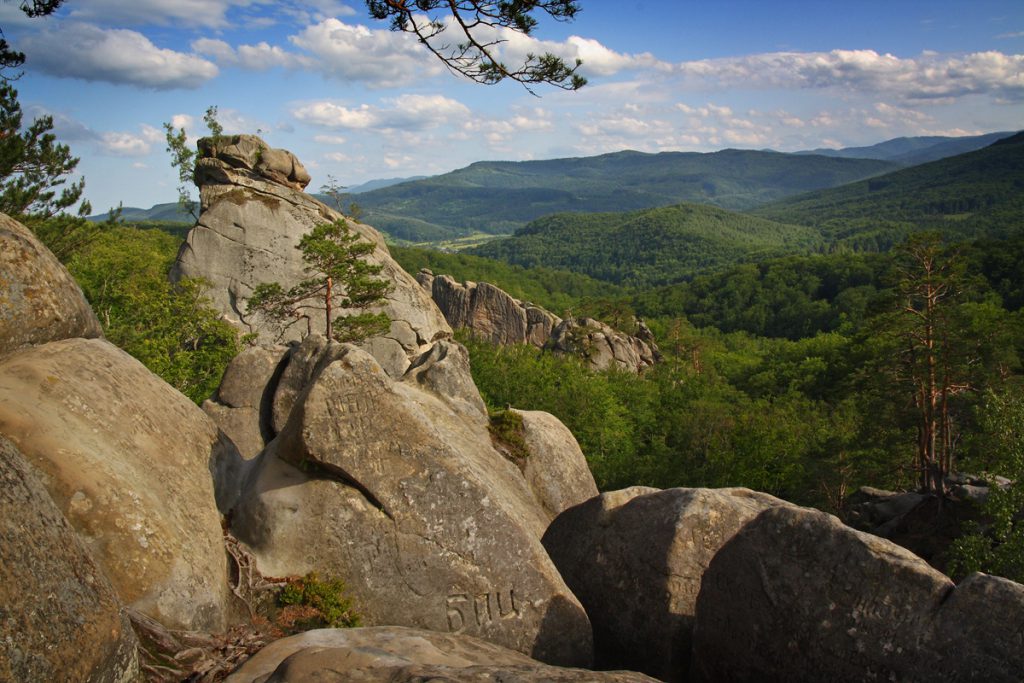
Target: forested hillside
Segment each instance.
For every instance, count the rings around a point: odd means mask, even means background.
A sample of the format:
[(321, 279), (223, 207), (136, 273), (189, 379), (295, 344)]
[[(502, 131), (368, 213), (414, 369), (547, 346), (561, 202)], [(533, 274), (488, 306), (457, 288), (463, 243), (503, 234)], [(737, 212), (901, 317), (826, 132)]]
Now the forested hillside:
[(626, 151), (592, 157), (521, 162), (479, 162), (447, 174), (358, 194), (357, 200), (368, 222), (396, 238), (413, 241), (436, 240), (478, 231), (507, 235), (538, 217), (559, 212), (622, 212), (694, 201), (735, 210), (752, 208), (774, 200), (815, 189), (832, 187), (891, 171), (896, 165), (884, 161), (795, 155), (747, 150), (725, 150), (713, 153), (668, 152), (656, 154)]
[(542, 266), (572, 270), (608, 282), (636, 287), (664, 284), (690, 277), (698, 273), (753, 258), (763, 258), (789, 253), (810, 251), (823, 246), (818, 236), (811, 228), (780, 223), (703, 205), (684, 204), (674, 206), (624, 213), (584, 214), (563, 213), (536, 220), (520, 230), (511, 238), (492, 241), (471, 250), (474, 254), (496, 258), (527, 267)]
[(905, 169), (874, 178), (781, 201), (753, 210), (751, 214), (777, 221), (812, 226), (820, 230), (824, 238), (836, 246), (873, 251), (888, 249), (914, 230), (937, 230), (954, 239), (1012, 236), (1024, 228), (1024, 133), (1019, 133), (980, 150)]
[(868, 146), (833, 149), (821, 148), (797, 154), (816, 154), (846, 158), (858, 158), (883, 160), (910, 166), (970, 152), (987, 146), (1001, 139), (1012, 136), (1014, 132), (996, 132), (982, 135), (954, 137), (944, 136), (929, 136), (901, 137)]

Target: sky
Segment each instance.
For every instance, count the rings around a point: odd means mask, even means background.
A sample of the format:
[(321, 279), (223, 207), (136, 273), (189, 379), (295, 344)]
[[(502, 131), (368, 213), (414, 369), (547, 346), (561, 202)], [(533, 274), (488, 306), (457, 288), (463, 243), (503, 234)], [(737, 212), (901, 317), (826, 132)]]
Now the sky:
[(175, 200), (178, 181), (166, 150), (163, 123), (185, 128), (191, 139), (206, 134), (202, 113), (214, 105), (226, 133), (259, 133), (269, 145), (294, 151), (312, 176), (311, 191), (332, 180), (349, 187), (374, 179), (440, 174), (482, 160), (521, 160), (587, 156), (622, 150), (710, 152), (725, 148), (796, 150), (867, 145), (903, 135), (968, 135), (1024, 128), (1024, 3), (1019, 0), (863, 0), (842, 3), (818, 0), (580, 0), (581, 11), (571, 23), (540, 15), (533, 35), (503, 34), (502, 57), (511, 63), (529, 51), (582, 59), (588, 85), (575, 93), (538, 85), (535, 96), (513, 81), (486, 87), (451, 73), (411, 37), (370, 18), (361, 0), (69, 0), (53, 17), (26, 19), (15, 2), (0, 2), (0, 27), (8, 40), (27, 55), (23, 76), (15, 84), (28, 117), (52, 115), (58, 139), (71, 147), (95, 213), (118, 205), (142, 207)]

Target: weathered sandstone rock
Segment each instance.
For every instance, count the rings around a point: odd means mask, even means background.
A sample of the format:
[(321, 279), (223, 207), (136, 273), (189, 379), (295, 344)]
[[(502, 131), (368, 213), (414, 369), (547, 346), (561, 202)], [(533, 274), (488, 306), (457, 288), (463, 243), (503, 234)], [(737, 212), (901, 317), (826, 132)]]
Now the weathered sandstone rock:
[(0, 622), (0, 681), (94, 681), (98, 683), (125, 683), (136, 680), (138, 673), (135, 636), (108, 581), (55, 505), (35, 472), (12, 443), (0, 436)]
[(203, 409), (236, 446), (244, 458), (254, 458), (277, 432), (273, 428), (274, 395), (278, 378), (284, 369), (287, 347), (281, 346), (252, 346), (243, 350), (229, 363), (215, 396), (203, 403)]
[(271, 148), (257, 136), (242, 134), (217, 138), (209, 137), (200, 139), (198, 143), (197, 184), (202, 184), (204, 173), (215, 173), (223, 166), (209, 162), (217, 160), (234, 170), (247, 171), (255, 175), (302, 192), (311, 179), (305, 168), (291, 152), (281, 149)]
[(75, 337), (93, 338), (102, 336), (100, 325), (77, 284), (65, 268), (33, 234), (29, 229), (4, 214), (0, 214), (0, 358), (22, 347)]
[(521, 470), (535, 497), (552, 520), (563, 511), (598, 495), (598, 490), (585, 458), (575, 438), (560, 420), (549, 413), (538, 411), (514, 411), (522, 417), (523, 437), (529, 454), (522, 465)]
[(234, 534), (251, 548), (262, 573), (279, 576), (314, 571), (343, 578), (370, 624), (394, 624), (474, 635), (549, 662), (588, 666), (591, 658), (590, 626), (585, 614), (554, 568), (539, 541), (548, 521), (518, 470), (491, 447), (484, 419), (452, 406), (449, 395), (435, 393), (464, 361), (449, 348), (444, 357), (434, 359), (429, 370), (442, 380), (430, 380), (412, 371), (403, 381), (391, 380), (370, 355), (352, 346), (332, 344), (320, 352), (329, 364), (308, 360), (315, 371), (308, 386), (297, 396), (284, 429), (259, 457), (232, 518)]
[[(301, 252), (296, 248), (302, 236), (318, 224), (340, 220), (341, 215), (310, 196), (295, 189), (293, 182), (283, 184), (256, 172), (249, 147), (260, 144), (243, 135), (244, 150), (216, 147), (217, 156), (200, 159), (195, 177), (201, 191), (201, 211), (199, 223), (191, 230), (171, 272), (176, 277), (202, 277), (212, 284), (209, 293), (214, 306), (230, 320), (248, 331), (258, 332), (261, 343), (271, 343), (279, 338), (277, 326), (246, 315), (246, 303), (257, 283), (277, 281), (286, 288), (306, 278)], [(394, 285), (380, 309), (392, 319), (391, 329), (385, 336), (389, 341), (368, 344), (385, 368), (398, 377), (409, 363), (395, 351), (414, 356), (421, 354), (435, 340), (452, 333), (440, 312), (420, 286), (391, 259), (380, 233), (366, 225), (348, 220), (349, 228), (377, 246), (366, 261), (384, 266), (379, 276)], [(296, 340), (311, 330), (322, 332), (324, 323), (320, 316), (312, 316), (308, 327), (303, 320), (283, 331), (281, 340)]]
[(408, 683), (428, 681), (504, 681), (509, 683), (552, 682), (638, 683), (654, 680), (642, 675), (629, 672), (598, 672), (576, 669), (564, 669), (543, 664), (524, 655), (466, 635), (447, 634), (399, 627), (374, 627), (350, 629), (326, 629), (311, 631), (274, 642), (253, 656), (227, 679), (225, 683), (261, 683), (265, 682), (294, 683), (301, 681), (355, 681), (383, 683)]
[(594, 368), (599, 370), (615, 368), (632, 372), (638, 372), (654, 364), (657, 356), (657, 347), (651, 342), (616, 331), (606, 324), (591, 318), (577, 318), (560, 321), (551, 332), (548, 346), (553, 350), (564, 353), (580, 355)]
[(82, 538), (113, 584), (121, 600), (173, 628), (214, 631), (224, 628), (229, 594), (221, 526), (211, 474), (239, 456), (201, 410), (127, 354), (103, 340), (70, 339), (28, 349), (0, 360), (0, 432), (11, 439), (40, 472), (53, 500)]
[(1024, 586), (977, 574), (955, 588), (952, 582), (913, 554), (888, 541), (846, 527), (836, 518), (818, 511), (792, 507), (774, 507), (760, 514), (719, 551), (706, 571), (697, 604), (693, 649), (695, 680), (834, 681), (894, 680), (905, 681), (1018, 681), (1024, 662)]
[(581, 356), (595, 370), (616, 368), (632, 372), (639, 372), (655, 363), (658, 357), (658, 351), (649, 330), (641, 323), (639, 336), (629, 336), (593, 319), (585, 318), (563, 320), (540, 307), (518, 300), (491, 284), (468, 282), (460, 284), (448, 275), (436, 275), (424, 268), (415, 279), (431, 296), (453, 329), (466, 328), (492, 343), (505, 345), (527, 343), (557, 352)]
[(716, 552), (749, 521), (765, 509), (786, 503), (769, 495), (745, 489), (670, 489), (661, 491), (640, 487), (600, 495), (559, 515), (542, 539), (557, 568), (587, 611), (594, 628), (596, 662), (599, 668), (623, 668), (641, 671), (665, 680), (680, 681), (687, 677), (695, 607), (702, 577)]

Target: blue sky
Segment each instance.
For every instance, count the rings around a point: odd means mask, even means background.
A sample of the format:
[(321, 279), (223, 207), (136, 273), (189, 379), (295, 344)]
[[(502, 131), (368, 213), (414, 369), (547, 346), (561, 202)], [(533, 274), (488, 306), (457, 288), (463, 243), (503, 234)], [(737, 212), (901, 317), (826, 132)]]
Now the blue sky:
[(312, 190), (332, 176), (346, 186), (373, 179), (442, 173), (479, 160), (585, 156), (626, 149), (649, 151), (712, 151), (728, 147), (782, 150), (864, 145), (903, 135), (961, 135), (1024, 128), (1024, 4), (1020, 0), (828, 2), (581, 0), (582, 12), (569, 24), (544, 17), (532, 38), (512, 37), (503, 47), (509, 60), (529, 50), (582, 58), (589, 85), (574, 94), (540, 86), (536, 98), (515, 83), (480, 86), (453, 76), (412, 39), (368, 18), (363, 2), (328, 0), (70, 0), (54, 17), (26, 20), (13, 2), (0, 4), (0, 24), (9, 40), (28, 55), (24, 76), (15, 84), (28, 114), (53, 114), (58, 135), (80, 158), (88, 196), (97, 212), (119, 204), (144, 207), (174, 199), (177, 180), (166, 154), (162, 122), (173, 122), (197, 137), (203, 134), (202, 112), (215, 104), (227, 132), (260, 132), (271, 146), (293, 150), (313, 174)]

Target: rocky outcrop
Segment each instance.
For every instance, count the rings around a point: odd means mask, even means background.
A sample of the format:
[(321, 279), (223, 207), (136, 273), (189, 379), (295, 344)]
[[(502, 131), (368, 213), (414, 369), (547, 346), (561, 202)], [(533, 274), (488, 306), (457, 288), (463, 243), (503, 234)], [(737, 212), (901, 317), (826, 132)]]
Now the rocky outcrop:
[(115, 588), (121, 600), (173, 628), (215, 631), (225, 628), (229, 596), (223, 540), (212, 475), (239, 457), (201, 410), (127, 354), (103, 340), (68, 339), (24, 350), (0, 361), (0, 429), (43, 475), (47, 490), (69, 522), (77, 530)]
[(959, 587), (910, 552), (886, 540), (850, 529), (828, 514), (803, 508), (773, 507), (760, 514), (720, 549), (705, 573), (697, 603), (693, 651), (695, 680), (838, 681), (889, 680), (912, 681), (1018, 681), (1024, 662), (1024, 644), (1019, 626), (1024, 618), (1024, 585), (982, 575), (970, 576)]
[[(258, 160), (255, 150), (268, 147), (253, 136), (241, 136), (238, 145), (221, 146), (204, 143), (207, 155), (197, 161), (196, 182), (200, 186), (201, 206), (200, 220), (190, 232), (171, 272), (174, 277), (202, 277), (212, 285), (208, 291), (214, 307), (243, 329), (257, 333), (262, 343), (300, 339), (308, 332), (305, 322), (282, 331), (275, 325), (246, 315), (246, 303), (257, 283), (277, 281), (286, 288), (306, 278), (300, 251), (296, 248), (302, 236), (318, 224), (342, 220), (342, 215), (297, 189), (296, 180), (281, 181), (274, 170), (266, 166), (274, 156), (265, 152)], [(437, 338), (449, 336), (451, 331), (440, 312), (411, 276), (404, 272), (390, 256), (379, 232), (363, 224), (348, 220), (349, 228), (377, 246), (366, 261), (384, 267), (379, 275), (393, 286), (380, 310), (392, 319), (390, 332), (366, 345), (388, 372), (398, 377), (408, 368), (408, 357), (421, 355)], [(317, 315), (310, 319), (311, 330), (323, 332), (323, 321)]]
[(138, 679), (138, 666), (135, 637), (110, 584), (55, 505), (35, 472), (12, 443), (0, 436), (0, 574), (4, 578), (0, 583), (0, 681), (94, 681), (98, 683), (127, 683)]
[(557, 324), (551, 333), (547, 347), (554, 351), (583, 357), (589, 365), (598, 370), (612, 368), (634, 372), (638, 372), (653, 365), (656, 361), (658, 353), (657, 347), (653, 345), (653, 340), (645, 341), (637, 337), (626, 335), (597, 320), (585, 317), (565, 320)]
[(431, 296), (453, 329), (466, 328), (492, 343), (505, 345), (525, 343), (584, 358), (593, 369), (600, 370), (615, 368), (632, 372), (639, 372), (655, 363), (660, 354), (648, 329), (640, 323), (641, 335), (635, 336), (627, 335), (591, 318), (562, 319), (538, 306), (518, 300), (492, 284), (469, 282), (460, 284), (448, 275), (435, 276), (428, 268), (420, 271), (416, 279)]
[(514, 410), (522, 419), (522, 435), (528, 454), (521, 466), (521, 470), (535, 497), (549, 518), (553, 519), (565, 510), (598, 495), (596, 483), (576, 439), (560, 420), (547, 412)]
[(324, 344), (312, 338), (295, 351), (312, 370), (307, 386), (296, 396), (286, 425), (259, 457), (232, 515), (233, 532), (250, 548), (262, 573), (280, 576), (316, 571), (344, 579), (368, 622), (471, 634), (555, 664), (588, 665), (592, 656), (590, 626), (584, 612), (555, 569), (539, 541), (549, 521), (518, 470), (491, 447), (484, 413), (471, 411), (471, 400), (453, 406), (451, 394), (438, 388), (460, 385), (454, 378), (469, 371), (464, 358), (453, 347), (401, 381), (392, 380), (369, 354), (350, 345)]
[(20, 348), (73, 337), (95, 338), (102, 336), (100, 325), (78, 286), (66, 269), (28, 229), (4, 214), (0, 214), (0, 359)]
[(597, 667), (634, 669), (667, 681), (685, 681), (690, 665), (690, 647), (696, 604), (702, 578), (715, 553), (746, 524), (765, 509), (786, 503), (769, 495), (742, 489), (653, 489), (638, 487), (604, 494), (564, 512), (551, 525), (542, 540), (556, 566), (586, 610), (593, 625)]
[(203, 138), (198, 141), (198, 157), (195, 181), (200, 186), (208, 182), (218, 183), (223, 176), (224, 165), (231, 169), (299, 191), (303, 191), (312, 178), (295, 155), (286, 150), (268, 147), (264, 141), (255, 135), (235, 135)]
[(260, 651), (226, 679), (226, 683), (258, 683), (271, 680), (281, 683), (296, 683), (300, 681), (388, 683), (411, 683), (425, 681), (457, 681), (478, 682), (506, 681), (519, 683), (548, 682), (640, 683), (654, 680), (642, 675), (626, 672), (598, 672), (576, 669), (565, 669), (543, 664), (524, 655), (466, 635), (445, 634), (399, 627), (376, 627), (372, 628), (314, 630), (275, 642)]

